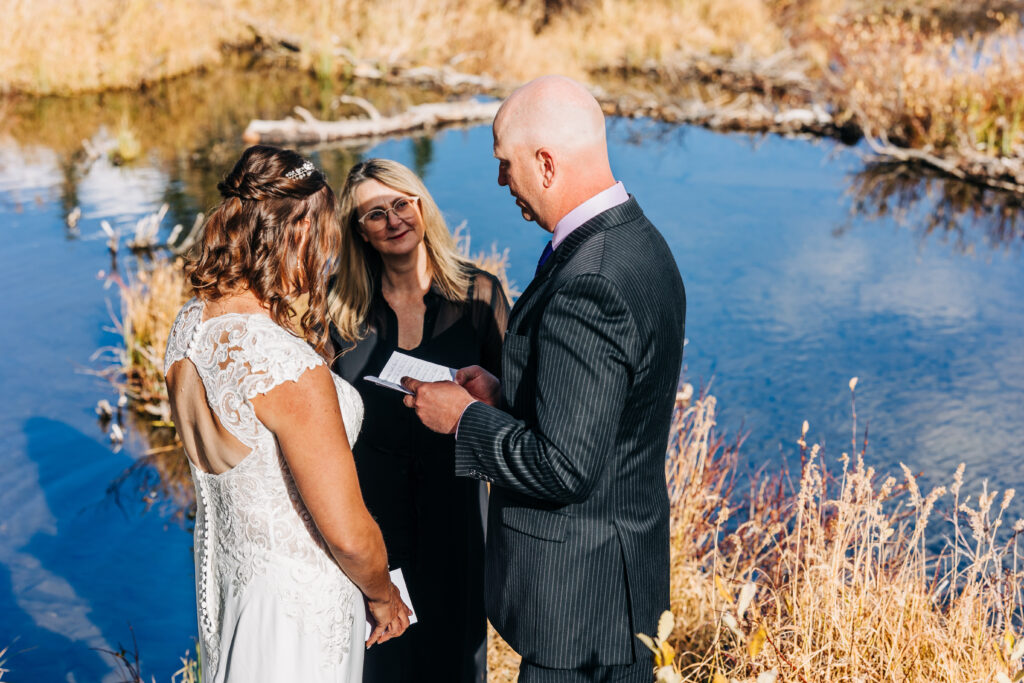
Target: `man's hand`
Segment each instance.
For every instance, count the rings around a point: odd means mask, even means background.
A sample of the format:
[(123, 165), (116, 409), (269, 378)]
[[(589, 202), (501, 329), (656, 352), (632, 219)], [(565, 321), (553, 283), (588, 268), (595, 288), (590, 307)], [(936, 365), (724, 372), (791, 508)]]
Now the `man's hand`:
[(473, 398), (493, 407), (497, 407), (501, 393), (501, 385), (499, 380), (493, 375), (478, 365), (464, 367), (456, 372), (455, 382), (465, 388)]
[(413, 394), (404, 397), (403, 401), (406, 406), (415, 409), (417, 415), (425, 426), (433, 431), (444, 434), (451, 434), (455, 432), (464, 409), (475, 400), (462, 386), (451, 381), (435, 382), (424, 382), (408, 377), (402, 377), (401, 384)]

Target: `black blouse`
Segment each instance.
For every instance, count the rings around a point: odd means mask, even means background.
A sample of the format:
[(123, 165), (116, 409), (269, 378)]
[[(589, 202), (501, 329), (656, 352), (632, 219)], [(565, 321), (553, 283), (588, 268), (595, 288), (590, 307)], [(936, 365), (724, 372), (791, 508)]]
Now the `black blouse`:
[(357, 443), (394, 453), (407, 452), (412, 444), (422, 447), (424, 438), (433, 445), (451, 447), (452, 438), (435, 434), (423, 427), (413, 412), (402, 404), (401, 393), (366, 382), (363, 377), (378, 375), (394, 351), (457, 369), (476, 363), (500, 378), (502, 341), (510, 308), (503, 289), (497, 277), (478, 269), (472, 269), (466, 301), (449, 301), (433, 283), (423, 299), (426, 306), (421, 343), (414, 349), (399, 349), (397, 317), (380, 292), (380, 282), (376, 283), (363, 338), (354, 344), (343, 340), (335, 327), (331, 325), (331, 338), (335, 348), (343, 354), (332, 364), (334, 371), (356, 387), (364, 400), (365, 417)]
[[(333, 370), (356, 387), (364, 401), (364, 422), (353, 451), (364, 501), (381, 528), (391, 567), (403, 570), (419, 620), (404, 636), (367, 651), (363, 683), (396, 683), (432, 680), (468, 683), (482, 681), (486, 639), (483, 593), (484, 505), (486, 493), (479, 481), (454, 476), (454, 438), (429, 431), (402, 401), (403, 393), (364, 381), (365, 375), (377, 376), (394, 351), (454, 368), (477, 364), (500, 377), (502, 342), (509, 312), (506, 296), (496, 277), (474, 268), (465, 301), (450, 301), (433, 285), (426, 294), (422, 341), (415, 349), (399, 349), (397, 317), (376, 285), (363, 338), (354, 344), (343, 340), (332, 324), (331, 341), (343, 354), (333, 362)], [(415, 671), (426, 660), (435, 677), (424, 679)]]

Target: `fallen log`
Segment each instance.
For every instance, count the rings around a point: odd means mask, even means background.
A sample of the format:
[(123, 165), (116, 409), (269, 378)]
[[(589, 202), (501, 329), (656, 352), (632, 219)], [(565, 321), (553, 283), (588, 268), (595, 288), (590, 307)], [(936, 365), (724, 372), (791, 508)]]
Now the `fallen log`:
[(415, 106), (402, 113), (392, 116), (373, 115), (369, 118), (350, 118), (333, 121), (320, 120), (301, 107), (294, 107), (298, 118), (289, 118), (281, 120), (252, 120), (243, 134), (243, 140), (250, 144), (260, 143), (275, 144), (314, 144), (333, 141), (350, 140), (356, 141), (458, 123), (483, 123), (492, 121), (501, 102), (484, 102), (470, 100), (457, 102), (432, 103)]
[(867, 163), (887, 163), (892, 162), (917, 163), (940, 171), (956, 179), (1024, 196), (1024, 156), (1010, 157), (1000, 157), (984, 155), (968, 148), (963, 148), (949, 152), (944, 156), (927, 150), (899, 147), (890, 143), (886, 136), (883, 135), (877, 140), (869, 136), (866, 139), (874, 154), (864, 156)]

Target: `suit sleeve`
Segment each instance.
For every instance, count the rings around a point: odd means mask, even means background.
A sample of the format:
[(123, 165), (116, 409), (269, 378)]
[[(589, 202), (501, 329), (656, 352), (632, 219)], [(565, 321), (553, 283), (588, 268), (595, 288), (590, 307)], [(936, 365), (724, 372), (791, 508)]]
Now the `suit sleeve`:
[(632, 316), (616, 288), (604, 277), (590, 274), (575, 277), (554, 294), (541, 315), (537, 340), (527, 364), (523, 384), (531, 383), (530, 373), (534, 373), (536, 422), (531, 424), (480, 402), (470, 405), (462, 416), (456, 447), (456, 475), (478, 477), (525, 495), (562, 505), (585, 500), (599, 480), (615, 440), (626, 395), (632, 380), (639, 339)]

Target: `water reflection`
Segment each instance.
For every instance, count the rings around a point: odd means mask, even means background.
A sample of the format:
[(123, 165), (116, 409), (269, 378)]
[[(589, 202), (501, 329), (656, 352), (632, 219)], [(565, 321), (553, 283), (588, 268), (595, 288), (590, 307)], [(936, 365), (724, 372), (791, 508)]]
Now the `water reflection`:
[[(4, 158), (3, 154), (29, 154), (30, 166), (42, 164), (49, 172), (35, 182), (24, 174), (0, 172), (0, 193), (7, 195), (13, 189), (4, 185), (16, 182), (23, 194), (31, 188), (59, 188), (60, 204), (65, 214), (83, 203), (82, 184), (90, 177), (110, 186), (96, 171), (108, 167), (116, 171), (117, 141), (120, 132), (129, 132), (141, 145), (140, 155), (123, 165), (134, 172), (145, 174), (155, 169), (167, 175), (159, 180), (164, 202), (170, 204), (172, 221), (190, 225), (197, 211), (205, 211), (217, 201), (216, 185), (244, 147), (239, 133), (252, 118), (274, 119), (287, 117), (298, 104), (324, 119), (360, 113), (335, 106), (338, 96), (346, 94), (367, 98), (385, 115), (400, 112), (414, 105), (439, 99), (437, 93), (363, 82), (325, 82), (300, 73), (265, 70), (222, 69), (210, 73), (156, 84), (141, 92), (118, 92), (91, 94), (73, 98), (13, 98), (0, 111), (0, 169), (15, 169), (16, 163)], [(359, 154), (339, 146), (323, 152), (312, 152), (322, 165), (333, 183), (338, 184)], [(425, 137), (417, 139), (416, 165), (427, 173), (431, 161), (431, 140)], [(52, 182), (55, 172), (60, 182)]]
[(1018, 195), (979, 186), (899, 163), (872, 163), (850, 176), (851, 218), (834, 232), (839, 236), (866, 221), (891, 220), (914, 231), (921, 241), (935, 236), (949, 243), (960, 253), (974, 253), (980, 238), (989, 249), (1020, 250), (1024, 236), (1024, 199)]
[[(66, 476), (66, 464), (53, 454), (71, 448), (87, 462), (96, 463), (108, 457), (105, 450), (68, 425), (44, 418), (30, 418), (23, 426), (25, 462), (12, 461), (10, 453), (4, 463), (4, 470), (18, 475), (18, 482), (0, 480), (4, 493), (4, 508), (19, 512), (4, 519), (0, 536), (0, 610), (3, 614), (4, 634), (18, 634), (19, 641), (8, 654), (8, 665), (14, 675), (26, 670), (48, 675), (47, 680), (113, 680), (114, 663), (96, 650), (113, 648), (91, 613), (93, 583), (83, 577), (74, 558), (84, 550), (83, 545), (65, 543), (64, 538), (75, 530), (83, 534), (79, 540), (89, 544), (89, 515), (82, 515), (83, 502), (97, 498), (91, 492), (78, 490), (74, 480)], [(53, 661), (53, 653), (66, 653), (66, 661)], [(2, 592), (9, 585), (10, 593)]]
[(195, 517), (195, 501), (193, 485), (186, 455), (172, 428), (153, 426), (151, 417), (128, 410), (123, 415), (128, 425), (127, 434), (137, 442), (131, 445), (131, 450), (139, 455), (107, 486), (107, 494), (122, 510), (135, 509), (140, 503), (144, 512), (152, 511), (191, 531)]

